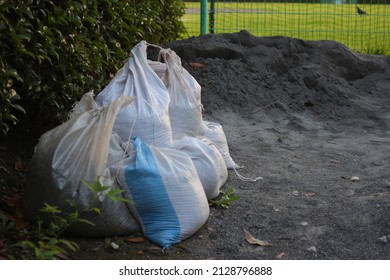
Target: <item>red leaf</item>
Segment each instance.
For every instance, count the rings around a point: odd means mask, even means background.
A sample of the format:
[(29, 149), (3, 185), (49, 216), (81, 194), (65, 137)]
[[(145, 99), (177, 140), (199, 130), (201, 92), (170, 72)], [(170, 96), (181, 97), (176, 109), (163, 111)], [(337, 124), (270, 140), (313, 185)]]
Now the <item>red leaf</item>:
[(17, 230), (21, 230), (26, 228), (28, 224), (28, 222), (23, 218), (17, 218), (15, 222), (15, 229)]
[(3, 200), (8, 206), (13, 207), (22, 207), (22, 201), (20, 197), (16, 196), (12, 197), (10, 196), (5, 196), (3, 199)]
[(205, 65), (200, 63), (194, 62), (190, 62), (189, 65), (194, 68), (203, 68), (204, 66)]
[(142, 237), (133, 237), (131, 238), (125, 238), (122, 240), (127, 241), (133, 243), (140, 243), (145, 242), (145, 239)]
[(23, 172), (27, 171), (27, 167), (25, 162), (22, 162), (18, 161), (20, 162), (15, 162), (15, 170), (19, 172)]

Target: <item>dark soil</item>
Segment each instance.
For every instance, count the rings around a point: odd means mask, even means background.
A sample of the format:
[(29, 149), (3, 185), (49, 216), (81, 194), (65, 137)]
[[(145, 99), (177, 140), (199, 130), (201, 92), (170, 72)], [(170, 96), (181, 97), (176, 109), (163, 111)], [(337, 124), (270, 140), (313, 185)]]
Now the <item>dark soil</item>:
[[(229, 171), (228, 181), (222, 190), (231, 185), (241, 197), (227, 209), (212, 206), (209, 220), (195, 235), (163, 253), (160, 248), (147, 241), (133, 243), (139, 235), (90, 239), (84, 238), (71, 238), (80, 245), (80, 250), (69, 255), (75, 259), (295, 259), (390, 259), (390, 244), (386, 237), (390, 232), (390, 57), (358, 54), (333, 41), (305, 41), (283, 37), (255, 37), (246, 32), (234, 34), (206, 35), (168, 44), (181, 57), (183, 66), (192, 74), (202, 87), (202, 100), (205, 110), (205, 119), (221, 123), (227, 137), (231, 155), (237, 164), (245, 166), (239, 170), (241, 175), (252, 178), (262, 176), (263, 180), (253, 183), (240, 180), (234, 171)], [(9, 214), (17, 208), (6, 197), (22, 197), (28, 163), (41, 131), (33, 134), (27, 131), (19, 135), (15, 132), (0, 140), (0, 170), (1, 212)], [(273, 243), (270, 247), (249, 244), (244, 236), (244, 230), (249, 231), (255, 238)], [(114, 249), (109, 245), (113, 241), (119, 245), (119, 249)], [(13, 213), (15, 220), (19, 217)]]

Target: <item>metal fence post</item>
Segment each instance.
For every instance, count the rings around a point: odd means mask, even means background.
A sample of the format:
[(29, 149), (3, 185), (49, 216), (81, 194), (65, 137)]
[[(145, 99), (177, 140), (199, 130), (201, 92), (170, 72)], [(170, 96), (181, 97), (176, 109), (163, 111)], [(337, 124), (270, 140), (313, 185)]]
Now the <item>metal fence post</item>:
[(201, 35), (207, 34), (207, 0), (201, 0), (201, 11), (200, 15), (201, 19), (201, 27), (200, 25), (201, 31)]
[(209, 32), (212, 34), (214, 34), (214, 30), (215, 16), (214, 18), (215, 12), (215, 0), (210, 0), (210, 4), (209, 19)]

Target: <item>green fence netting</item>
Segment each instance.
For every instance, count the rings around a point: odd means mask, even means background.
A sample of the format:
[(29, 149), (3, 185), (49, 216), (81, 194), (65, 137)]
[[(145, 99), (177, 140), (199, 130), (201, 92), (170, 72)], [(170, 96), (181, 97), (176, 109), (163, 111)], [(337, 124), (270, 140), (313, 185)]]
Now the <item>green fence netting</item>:
[[(207, 33), (231, 33), (246, 30), (257, 36), (285, 36), (308, 40), (335, 40), (358, 52), (390, 55), (390, 0), (357, 0), (289, 0), (267, 1), (263, 0), (241, 1), (203, 1), (207, 6), (207, 12), (202, 15), (207, 17)], [(187, 29), (186, 37), (201, 35), (201, 1), (184, 1), (186, 6), (186, 13), (182, 19)]]

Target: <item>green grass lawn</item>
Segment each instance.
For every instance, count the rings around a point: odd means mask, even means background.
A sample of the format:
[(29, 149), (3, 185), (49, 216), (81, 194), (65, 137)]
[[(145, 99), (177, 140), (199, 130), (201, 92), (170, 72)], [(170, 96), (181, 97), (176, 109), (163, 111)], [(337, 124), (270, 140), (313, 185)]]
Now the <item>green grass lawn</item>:
[[(280, 35), (309, 40), (333, 40), (338, 41), (359, 52), (390, 55), (390, 5), (359, 5), (360, 8), (367, 12), (367, 15), (359, 15), (356, 11), (356, 6), (352, 4), (313, 4), (304, 2), (298, 3), (267, 3), (263, 2), (235, 3), (228, 3), (216, 2), (215, 7), (215, 16), (214, 33), (228, 33), (237, 32), (244, 29), (258, 36), (273, 36)], [(187, 36), (196, 36), (200, 34), (200, 3), (192, 3), (186, 2), (187, 12), (182, 19), (187, 29)]]

